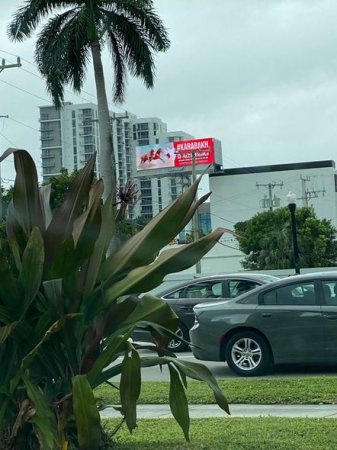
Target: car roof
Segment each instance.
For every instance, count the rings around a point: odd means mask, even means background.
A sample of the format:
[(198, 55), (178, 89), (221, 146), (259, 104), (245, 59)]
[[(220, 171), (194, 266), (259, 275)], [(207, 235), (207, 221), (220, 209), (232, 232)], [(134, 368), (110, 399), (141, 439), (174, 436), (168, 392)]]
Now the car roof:
[(202, 277), (195, 277), (189, 280), (167, 288), (161, 291), (156, 293), (156, 296), (160, 297), (176, 290), (181, 289), (191, 284), (215, 280), (223, 280), (230, 279), (234, 278), (240, 280), (259, 281), (263, 284), (269, 283), (271, 279), (275, 279), (276, 282), (280, 279), (278, 277), (267, 274), (253, 273), (244, 273), (240, 272), (238, 273), (230, 273), (214, 275)]

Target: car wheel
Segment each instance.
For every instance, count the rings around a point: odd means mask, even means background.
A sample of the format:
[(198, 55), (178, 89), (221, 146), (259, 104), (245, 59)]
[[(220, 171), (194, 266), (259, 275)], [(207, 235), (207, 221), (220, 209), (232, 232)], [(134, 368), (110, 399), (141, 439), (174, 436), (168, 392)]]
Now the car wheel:
[(253, 376), (260, 375), (267, 372), (270, 368), (272, 364), (272, 356), (268, 345), (263, 337), (252, 331), (242, 331), (232, 336), (229, 340), (226, 347), (226, 353), (225, 355), (228, 365), (233, 371), (242, 376)]
[[(190, 347), (185, 342), (181, 341), (178, 339), (173, 339), (168, 343), (167, 347), (168, 349), (176, 352), (180, 352), (188, 349)], [(182, 324), (180, 324), (175, 332), (176, 335), (188, 341), (189, 341), (189, 334), (187, 328)]]

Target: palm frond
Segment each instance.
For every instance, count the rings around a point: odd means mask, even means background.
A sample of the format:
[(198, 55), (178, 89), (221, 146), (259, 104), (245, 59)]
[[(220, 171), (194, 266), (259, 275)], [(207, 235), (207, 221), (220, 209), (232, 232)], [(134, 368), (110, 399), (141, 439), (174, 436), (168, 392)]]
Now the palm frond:
[(88, 20), (87, 14), (82, 10), (79, 12), (74, 9), (50, 19), (39, 35), (36, 45), (35, 59), (42, 75), (46, 78), (47, 90), (52, 96), (56, 107), (60, 107), (63, 101), (64, 86), (68, 84), (72, 85), (75, 91), (80, 92), (84, 79), (86, 66), (88, 58), (89, 41), (87, 36)]
[(170, 46), (170, 42), (167, 31), (165, 28), (161, 19), (155, 12), (152, 0), (138, 1), (121, 0), (117, 2), (113, 0), (109, 1), (103, 1), (103, 8), (107, 11), (114, 12), (117, 16), (121, 18), (125, 17), (131, 22), (135, 24), (139, 30), (142, 30), (142, 34), (153, 51), (167, 51)]
[(123, 59), (131, 75), (142, 78), (147, 88), (153, 87), (154, 81), (155, 66), (152, 52), (147, 38), (140, 27), (124, 16), (119, 16), (114, 13), (108, 13), (107, 16), (109, 18), (110, 26), (109, 32), (113, 34), (118, 41), (122, 50)]
[(31, 35), (38, 25), (41, 19), (45, 18), (49, 13), (58, 8), (62, 8), (75, 5), (74, 0), (31, 0), (25, 3), (27, 5), (18, 8), (17, 12), (13, 15), (13, 19), (8, 28), (8, 34), (11, 40), (15, 40), (22, 41), (26, 38), (31, 36)]
[(115, 102), (120, 102), (124, 99), (126, 80), (126, 69), (124, 61), (124, 55), (122, 46), (118, 38), (113, 32), (109, 31), (108, 34), (108, 41), (110, 53), (113, 61), (114, 73), (114, 81), (113, 85), (114, 99)]

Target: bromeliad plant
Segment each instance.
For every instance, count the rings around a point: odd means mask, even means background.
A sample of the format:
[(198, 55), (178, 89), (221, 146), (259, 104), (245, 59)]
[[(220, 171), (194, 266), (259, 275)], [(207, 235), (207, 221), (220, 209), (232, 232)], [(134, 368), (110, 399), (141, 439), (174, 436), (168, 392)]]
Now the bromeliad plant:
[(139, 299), (135, 294), (149, 291), (160, 283), (166, 274), (183, 270), (194, 264), (217, 242), (224, 230), (218, 229), (198, 241), (177, 249), (159, 252), (190, 220), (198, 205), (207, 199), (208, 195), (194, 202), (198, 181), (150, 222), (147, 226), (113, 254), (105, 256), (114, 231), (115, 212), (111, 205), (111, 198), (102, 204), (103, 185), (101, 179), (93, 184), (94, 156), (79, 173), (60, 208), (52, 215), (49, 204), (50, 186), (39, 188), (36, 170), (33, 160), (25, 150), (8, 149), (1, 157), (0, 162), (13, 152), (16, 171), (13, 199), (6, 222), (7, 232), (11, 253), (0, 253), (0, 449), (72, 449), (95, 450), (101, 447), (102, 430), (93, 389), (119, 375), (120, 413), (130, 432), (136, 427), (136, 406), (141, 388), (141, 367), (167, 364), (170, 375), (170, 405), (173, 414), (188, 440), (189, 426), (188, 406), (185, 393), (187, 377), (205, 381), (213, 391), (219, 406), (228, 412), (227, 402), (210, 372), (203, 365), (179, 360), (171, 353), (159, 347), (151, 347), (154, 352), (153, 356), (143, 357), (139, 351), (142, 347), (130, 339), (135, 326), (150, 325), (155, 332), (173, 338), (176, 318), (167, 304), (148, 294)]

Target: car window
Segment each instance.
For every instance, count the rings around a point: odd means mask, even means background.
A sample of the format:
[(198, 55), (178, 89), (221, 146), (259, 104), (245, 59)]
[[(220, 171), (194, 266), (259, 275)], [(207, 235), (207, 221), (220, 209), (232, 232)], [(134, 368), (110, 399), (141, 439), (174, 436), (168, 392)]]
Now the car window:
[(185, 294), (187, 298), (222, 298), (222, 281), (205, 281), (203, 282), (194, 284), (186, 288)]
[(270, 290), (262, 295), (262, 303), (266, 305), (313, 305), (316, 303), (315, 296), (315, 288), (313, 282), (308, 282), (304, 283), (298, 283), (285, 286)]
[(175, 299), (184, 298), (184, 296), (185, 288), (182, 288), (165, 295), (164, 294), (163, 298), (168, 299)]
[(234, 280), (228, 280), (228, 284), (229, 296), (230, 298), (234, 298), (255, 288), (261, 284), (254, 281), (248, 280), (238, 280), (232, 279)]
[(178, 290), (172, 292), (162, 297), (168, 299), (193, 298), (199, 298), (203, 299), (210, 298), (222, 298), (222, 281), (216, 280), (209, 280), (198, 283), (194, 283)]
[(322, 284), (325, 304), (328, 306), (337, 306), (337, 282), (335, 281), (323, 281)]

